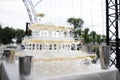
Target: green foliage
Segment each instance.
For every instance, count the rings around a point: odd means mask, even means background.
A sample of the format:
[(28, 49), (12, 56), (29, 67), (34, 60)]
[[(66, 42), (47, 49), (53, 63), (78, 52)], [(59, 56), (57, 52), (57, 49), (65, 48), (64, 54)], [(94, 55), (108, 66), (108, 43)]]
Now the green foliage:
[(96, 35), (97, 39), (96, 40), (99, 45), (102, 41), (101, 35), (97, 34), (99, 35)]
[(2, 42), (2, 37), (5, 35), (2, 35), (3, 31), (2, 30), (2, 26), (0, 24), (0, 45)]
[(96, 43), (100, 44), (101, 42), (105, 42), (106, 38), (107, 37), (103, 35), (103, 36), (96, 33), (95, 31), (89, 32), (89, 28), (87, 28), (82, 31), (81, 29), (83, 24), (83, 20), (79, 18), (70, 17), (72, 18), (68, 18), (67, 22), (74, 26), (74, 30), (73, 30), (72, 34), (74, 34), (75, 41), (76, 40), (81, 40), (82, 38), (82, 42), (85, 44), (88, 44), (93, 43), (95, 46), (95, 42)]
[(86, 30), (85, 28), (83, 32), (82, 30), (83, 43), (86, 44), (93, 43), (94, 46), (95, 44), (96, 43), (101, 44), (99, 43), (105, 42), (106, 38), (106, 36), (104, 35), (97, 34), (95, 31), (89, 32), (89, 28), (86, 28)]
[(106, 40), (106, 36), (104, 35), (100, 36), (102, 37), (102, 42), (105, 42)]
[(16, 35), (17, 43), (21, 43), (22, 42), (22, 38), (25, 36), (25, 32), (23, 30), (19, 29), (16, 30)]
[(95, 51), (96, 53), (99, 48), (99, 46), (94, 46), (93, 49), (94, 53)]
[(25, 32), (23, 30), (19, 29), (17, 29), (17, 30), (12, 28), (8, 26), (4, 28), (2, 28), (1, 24), (0, 26), (0, 44), (8, 44), (12, 43), (12, 39), (17, 39), (17, 43), (21, 43), (22, 39), (22, 37), (26, 36), (25, 35)]
[(12, 40), (15, 36), (15, 30), (12, 28), (6, 27), (2, 29), (2, 35), (5, 35), (3, 36), (2, 37), (2, 43), (5, 44), (9, 44), (13, 41)]
[(77, 18), (71, 17), (73, 18), (68, 18), (67, 22), (74, 26), (74, 28), (73, 32), (75, 40), (79, 40), (81, 37), (81, 30), (83, 22), (83, 20), (79, 18)]
[(89, 33), (89, 28), (87, 28), (82, 32), (83, 42), (85, 44), (87, 44), (91, 42), (91, 39)]
[(68, 18), (67, 22), (73, 25), (74, 25), (74, 27), (75, 29), (79, 27), (82, 27), (83, 21), (83, 20), (79, 18), (74, 18), (73, 16), (72, 18)]
[(79, 40), (81, 36), (81, 30), (77, 30), (73, 31), (73, 32), (75, 40)]
[(92, 40), (93, 44), (95, 44), (96, 40), (96, 35), (97, 35), (95, 31), (92, 31), (90, 34), (90, 36)]

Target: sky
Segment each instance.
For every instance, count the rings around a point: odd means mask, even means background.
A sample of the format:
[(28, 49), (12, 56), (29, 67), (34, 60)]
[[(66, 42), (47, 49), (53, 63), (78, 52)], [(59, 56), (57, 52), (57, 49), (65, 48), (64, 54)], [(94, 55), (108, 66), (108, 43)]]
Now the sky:
[[(71, 17), (79, 18), (83, 19), (84, 23), (83, 25), (83, 29), (86, 28), (90, 28), (91, 31), (93, 31), (93, 30), (100, 34), (105, 34), (106, 29), (105, 26), (105, 1), (103, 0), (42, 0), (35, 8), (36, 12), (40, 13), (44, 13), (46, 15), (41, 19), (40, 23), (45, 24), (51, 25), (66, 26), (71, 26), (68, 22), (67, 24), (67, 19)], [(29, 19), (28, 14), (25, 7), (23, 2), (21, 1), (23, 0), (0, 0), (0, 24), (4, 27), (6, 26), (10, 26), (14, 28), (18, 28), (23, 29), (25, 30), (25, 26), (26, 22), (29, 22)], [(40, 0), (32, 0), (33, 4), (35, 4), (35, 3)]]

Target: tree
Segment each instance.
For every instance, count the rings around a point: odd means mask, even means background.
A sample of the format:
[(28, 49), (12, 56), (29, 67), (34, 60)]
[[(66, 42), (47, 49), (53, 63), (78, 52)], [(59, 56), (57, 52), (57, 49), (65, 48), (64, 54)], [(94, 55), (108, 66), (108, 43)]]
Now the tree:
[(67, 22), (73, 25), (74, 25), (74, 27), (75, 29), (79, 27), (80, 29), (82, 27), (83, 21), (82, 19), (78, 18), (77, 18), (71, 17), (73, 18), (68, 18)]
[(86, 44), (90, 43), (91, 41), (89, 33), (89, 28), (88, 28), (84, 29), (82, 36), (83, 38), (83, 43)]
[(3, 34), (2, 36), (3, 31), (2, 30), (2, 26), (0, 24), (0, 44), (2, 44), (2, 40)]
[(17, 39), (17, 43), (21, 43), (22, 41), (23, 36), (24, 38), (25, 32), (23, 30), (19, 29), (16, 30), (16, 29), (11, 28), (8, 26), (4, 28), (2, 28), (1, 24), (0, 26), (0, 44), (8, 44), (12, 43), (12, 40), (16, 38)]
[(22, 38), (25, 36), (25, 32), (23, 30), (19, 29), (16, 30), (16, 34), (15, 38), (17, 39), (17, 43), (21, 43), (22, 42)]
[(75, 40), (79, 40), (81, 36), (81, 30), (83, 22), (83, 20), (79, 18), (77, 18), (71, 17), (73, 18), (68, 18), (67, 22), (74, 26), (74, 28), (73, 32)]
[(5, 44), (9, 44), (13, 41), (12, 40), (15, 36), (15, 30), (13, 28), (5, 27), (4, 29), (3, 27), (2, 34), (3, 35), (5, 36), (2, 36), (2, 42)]
[(96, 36), (96, 40), (99, 45), (102, 41), (101, 36), (101, 35), (97, 34)]
[(93, 44), (94, 45), (96, 41), (96, 35), (97, 35), (95, 31), (92, 31), (90, 34)]
[(106, 40), (106, 36), (104, 35), (102, 35), (102, 42), (105, 42)]

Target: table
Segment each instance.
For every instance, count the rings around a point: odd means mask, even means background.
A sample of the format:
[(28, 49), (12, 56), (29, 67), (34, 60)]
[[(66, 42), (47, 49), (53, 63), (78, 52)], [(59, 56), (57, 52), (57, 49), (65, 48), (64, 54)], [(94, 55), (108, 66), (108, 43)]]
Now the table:
[[(63, 73), (65, 72), (61, 73), (53, 73), (49, 74), (51, 73), (47, 74), (49, 73), (44, 74), (40, 73), (36, 75), (37, 74), (33, 74), (32, 77), (32, 79), (30, 80), (120, 80), (119, 72), (116, 68), (112, 67), (108, 69), (99, 69), (101, 68), (97, 65), (94, 65), (92, 69), (88, 70), (76, 71), (69, 72)], [(1, 72), (1, 80), (20, 80), (19, 72), (18, 63), (9, 63), (3, 62), (1, 68), (2, 69)]]

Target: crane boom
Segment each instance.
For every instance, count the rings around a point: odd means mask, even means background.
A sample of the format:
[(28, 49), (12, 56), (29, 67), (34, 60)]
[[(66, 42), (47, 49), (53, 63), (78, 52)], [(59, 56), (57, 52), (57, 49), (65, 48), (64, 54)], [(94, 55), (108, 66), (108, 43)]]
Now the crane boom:
[(36, 21), (37, 23), (37, 17), (35, 11), (34, 6), (31, 0), (23, 0), (23, 2), (27, 10), (30, 21), (31, 24), (35, 23)]

